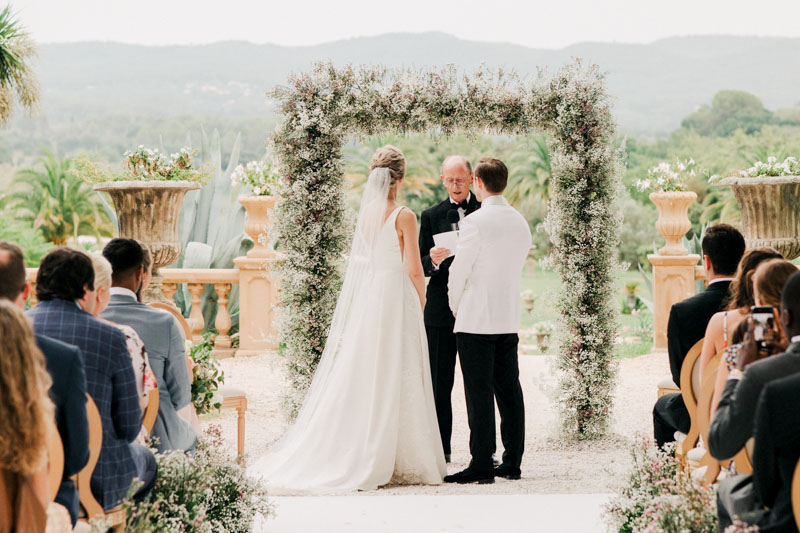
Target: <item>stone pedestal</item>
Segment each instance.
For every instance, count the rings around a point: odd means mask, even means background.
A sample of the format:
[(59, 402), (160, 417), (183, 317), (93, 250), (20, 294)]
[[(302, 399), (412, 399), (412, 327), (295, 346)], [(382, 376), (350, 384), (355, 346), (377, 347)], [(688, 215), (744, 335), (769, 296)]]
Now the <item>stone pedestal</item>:
[(239, 278), (239, 304), (240, 308), (239, 317), (239, 347), (235, 356), (257, 355), (272, 350), (276, 350), (279, 346), (275, 317), (275, 308), (279, 302), (279, 288), (274, 272), (277, 255), (273, 251), (273, 256), (264, 258), (242, 257), (236, 258), (234, 262), (240, 271)]
[(654, 351), (667, 351), (667, 328), (669, 315), (672, 305), (695, 294), (694, 286), (697, 266), (701, 256), (694, 254), (688, 255), (648, 255), (648, 259), (653, 267), (654, 307)]

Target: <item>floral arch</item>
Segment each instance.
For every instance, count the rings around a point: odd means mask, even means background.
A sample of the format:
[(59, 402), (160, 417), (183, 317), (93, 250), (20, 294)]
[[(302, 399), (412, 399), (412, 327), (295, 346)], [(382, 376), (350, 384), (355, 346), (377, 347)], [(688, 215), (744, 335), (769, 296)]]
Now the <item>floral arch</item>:
[(622, 157), (612, 144), (616, 132), (602, 76), (596, 66), (585, 69), (578, 60), (552, 76), (525, 82), (513, 74), (480, 70), (468, 77), (453, 69), (416, 71), (375, 68), (338, 68), (326, 63), (316, 65), (309, 73), (293, 76), (270, 94), (278, 101), (285, 120), (270, 139), (282, 181), (283, 199), (277, 214), (278, 238), (284, 253), (279, 275), (282, 289), (281, 338), (295, 395), (293, 402), (295, 409), (306, 390), (321, 355), (335, 305), (340, 281), (337, 270), (349, 238), (345, 210), (345, 187), (342, 149), (350, 136), (417, 132), (446, 137), (456, 132), (524, 135), (536, 132), (546, 133), (552, 154), (553, 188), (546, 227), (553, 245), (552, 262), (563, 282), (559, 306), (562, 317), (559, 350), (561, 413), (567, 433), (578, 438), (594, 438), (604, 434), (611, 410), (615, 378), (613, 343), (616, 332), (616, 310), (613, 296), (620, 213), (616, 203)]

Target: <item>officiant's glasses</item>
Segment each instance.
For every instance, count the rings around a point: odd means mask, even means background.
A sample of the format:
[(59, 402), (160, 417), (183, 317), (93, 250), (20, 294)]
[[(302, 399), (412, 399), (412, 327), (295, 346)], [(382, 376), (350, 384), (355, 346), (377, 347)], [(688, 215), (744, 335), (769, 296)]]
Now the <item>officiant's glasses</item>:
[(443, 181), (447, 186), (453, 186), (462, 187), (469, 184), (469, 180), (461, 179), (444, 178)]

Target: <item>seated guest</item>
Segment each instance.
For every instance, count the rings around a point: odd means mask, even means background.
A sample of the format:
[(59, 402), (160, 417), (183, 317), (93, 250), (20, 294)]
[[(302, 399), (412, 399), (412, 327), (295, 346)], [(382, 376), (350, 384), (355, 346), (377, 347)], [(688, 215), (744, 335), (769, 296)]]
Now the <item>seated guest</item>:
[[(706, 329), (700, 363), (701, 367), (701, 382), (704, 377), (707, 365), (715, 355), (730, 345), (731, 333), (750, 311), (755, 302), (753, 295), (752, 278), (756, 268), (762, 263), (768, 260), (783, 258), (780, 253), (773, 249), (764, 247), (746, 251), (739, 264), (735, 277), (730, 286), (730, 298), (725, 311), (719, 312), (713, 315)], [(712, 414), (716, 409), (727, 374), (727, 368), (723, 364), (719, 369), (717, 382), (719, 386), (715, 391), (712, 401)]]
[[(100, 317), (101, 320), (116, 327), (125, 334), (128, 351), (130, 355), (136, 379), (136, 384), (142, 410), (144, 410), (148, 402), (148, 395), (150, 391), (156, 388), (156, 379), (150, 365), (148, 355), (143, 343), (135, 330), (129, 326), (114, 323)], [(95, 290), (96, 298), (92, 313), (96, 317), (106, 309), (110, 300), (112, 269), (110, 263), (98, 252), (89, 253), (95, 273)], [(147, 437), (147, 432), (143, 429), (143, 437)]]
[[(709, 321), (714, 314), (724, 308), (729, 294), (728, 290), (734, 273), (745, 250), (745, 241), (740, 232), (728, 224), (720, 224), (708, 228), (702, 240), (703, 261), (709, 283), (706, 290), (672, 306), (669, 317), (667, 334), (670, 367), (674, 383), (680, 387), (680, 373), (684, 358), (693, 345), (702, 339)], [(655, 405), (653, 412), (655, 441), (662, 448), (665, 443), (674, 441), (674, 434), (677, 430), (687, 434), (690, 427), (690, 417), (680, 393), (662, 395)]]
[[(773, 532), (797, 533), (791, 499), (791, 489), (794, 472), (800, 456), (800, 374), (779, 379), (766, 385), (759, 398), (756, 410), (754, 434), (756, 443), (753, 458), (753, 483), (754, 495), (753, 511), (740, 515), (741, 519), (749, 524), (759, 526), (759, 530), (764, 533)], [(719, 511), (721, 520), (728, 523), (730, 519), (729, 510), (722, 507)], [(796, 345), (800, 342), (800, 336), (791, 340)]]
[(79, 347), (84, 357), (87, 390), (97, 406), (102, 424), (102, 446), (99, 458), (91, 479), (91, 489), (100, 504), (106, 509), (113, 508), (127, 493), (133, 479), (137, 477), (143, 484), (133, 498), (140, 501), (152, 488), (155, 482), (157, 466), (152, 452), (142, 445), (134, 443), (140, 431), (142, 415), (133, 371), (124, 335), (120, 330), (97, 319), (90, 314), (96, 302), (92, 262), (84, 252), (58, 247), (44, 257), (39, 268), (36, 287), (39, 304), (30, 311), (35, 331)]
[[(717, 410), (713, 415), (710, 426), (708, 448), (712, 456), (720, 460), (729, 459), (741, 450), (753, 433), (754, 414), (759, 395), (766, 383), (800, 372), (800, 344), (791, 344), (785, 352), (768, 358), (757, 349), (753, 336), (753, 323), (751, 319), (744, 341), (738, 351), (735, 367), (731, 369)], [(782, 289), (780, 321), (782, 325), (779, 333), (782, 338), (791, 338), (800, 334), (800, 278), (796, 267), (786, 260), (772, 260), (763, 264), (757, 269), (754, 279), (756, 303), (776, 303), (772, 298), (778, 288)], [(779, 343), (768, 347), (768, 354), (780, 353), (786, 346)]]
[[(86, 381), (82, 356), (78, 348), (42, 335), (36, 335), (35, 339), (39, 349), (43, 352), (52, 383), (49, 393), (51, 399), (55, 405), (55, 419), (64, 450), (64, 469), (62, 481), (55, 500), (69, 511), (73, 526), (77, 521), (79, 506), (78, 494), (71, 477), (79, 472), (86, 464), (89, 458), (88, 439), (88, 424), (85, 405)], [(27, 276), (22, 249), (16, 244), (0, 241), (0, 300), (10, 300), (23, 312), (30, 288), (26, 280)]]
[(3, 422), (0, 426), (0, 523), (1, 532), (43, 532), (48, 531), (65, 532), (72, 531), (68, 512), (60, 504), (50, 502), (48, 476), (48, 440), (53, 428), (54, 406), (47, 393), (51, 383), (41, 351), (37, 348), (31, 327), (21, 310), (4, 298), (0, 303), (0, 337), (3, 341), (0, 369), (0, 410)]
[(184, 341), (180, 325), (171, 314), (151, 307), (137, 301), (136, 293), (140, 290), (145, 273), (143, 248), (136, 240), (116, 238), (110, 241), (103, 250), (103, 254), (112, 266), (112, 278), (111, 301), (101, 316), (114, 322), (131, 326), (139, 334), (147, 350), (158, 385), (160, 398), (158, 415), (153, 430), (153, 435), (158, 438), (158, 451), (173, 450), (193, 450), (196, 440), (196, 433), (189, 422), (177, 413), (191, 403), (191, 383), (185, 357)]

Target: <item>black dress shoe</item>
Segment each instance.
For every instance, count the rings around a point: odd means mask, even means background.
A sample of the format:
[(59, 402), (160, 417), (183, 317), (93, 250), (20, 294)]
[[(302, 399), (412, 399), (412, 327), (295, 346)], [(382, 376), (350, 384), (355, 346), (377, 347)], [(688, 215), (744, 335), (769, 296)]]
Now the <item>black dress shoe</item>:
[(445, 454), (445, 458), (447, 464), (451, 463), (451, 454)]
[(502, 464), (493, 470), (496, 477), (500, 477), (511, 480), (519, 480), (521, 477), (521, 469), (506, 464)]
[(464, 470), (455, 474), (449, 475), (444, 477), (444, 482), (449, 483), (453, 483), (466, 484), (470, 483), (485, 484), (490, 484), (494, 483), (494, 472), (483, 472), (474, 470), (470, 468)]

